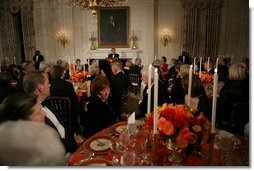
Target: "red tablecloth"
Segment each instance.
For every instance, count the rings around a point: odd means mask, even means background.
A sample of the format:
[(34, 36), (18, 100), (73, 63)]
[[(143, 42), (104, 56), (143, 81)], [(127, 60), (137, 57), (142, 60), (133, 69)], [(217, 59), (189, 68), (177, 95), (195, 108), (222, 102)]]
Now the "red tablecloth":
[[(183, 166), (221, 166), (225, 165), (225, 161), (221, 159), (226, 154), (223, 151), (215, 149), (213, 145), (209, 144), (202, 144), (201, 147), (201, 151), (204, 155), (201, 155), (194, 153), (188, 156), (187, 157), (185, 153), (183, 156), (183, 160), (180, 165)], [(120, 122), (105, 129), (97, 133), (88, 139), (81, 145), (79, 147), (73, 155), (69, 158), (68, 165), (71, 166), (76, 165), (82, 159), (88, 159), (89, 155), (86, 153), (81, 153), (85, 147), (85, 143), (96, 137), (101, 136), (110, 136), (109, 130), (115, 129), (116, 125), (123, 124), (128, 124), (125, 122)], [(150, 152), (152, 157), (154, 158), (153, 166), (171, 166), (172, 164), (168, 159), (169, 151), (162, 142), (156, 140), (156, 147), (153, 149), (147, 149), (148, 153)], [(248, 150), (232, 150), (230, 154), (232, 165), (247, 165), (243, 161), (243, 159), (248, 160)], [(141, 150), (141, 146), (145, 141), (148, 133), (146, 129), (141, 129), (136, 137), (136, 141), (135, 150), (136, 156), (139, 156)], [(112, 161), (113, 152), (109, 151), (104, 154), (100, 154), (94, 157), (98, 158), (108, 159), (106, 160)], [(113, 154), (120, 160), (121, 156), (120, 152)], [(135, 167), (140, 165), (137, 161)], [(240, 155), (242, 159), (238, 159)]]

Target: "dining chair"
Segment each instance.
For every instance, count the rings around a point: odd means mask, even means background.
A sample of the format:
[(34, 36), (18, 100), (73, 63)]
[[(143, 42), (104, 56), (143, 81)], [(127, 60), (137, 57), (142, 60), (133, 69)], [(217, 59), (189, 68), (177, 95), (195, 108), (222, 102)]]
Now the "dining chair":
[(72, 129), (72, 127), (71, 120), (72, 122), (71, 118), (72, 120), (71, 113), (71, 104), (70, 99), (71, 98), (67, 97), (51, 96), (46, 99), (46, 100), (50, 102), (51, 104), (55, 109), (58, 113), (59, 115), (62, 119), (65, 124), (66, 125), (68, 126), (71, 131)]
[(132, 74), (130, 73), (129, 75), (131, 83), (130, 90), (130, 92), (133, 92), (136, 96), (140, 91), (140, 83), (139, 85), (140, 79), (138, 74)]

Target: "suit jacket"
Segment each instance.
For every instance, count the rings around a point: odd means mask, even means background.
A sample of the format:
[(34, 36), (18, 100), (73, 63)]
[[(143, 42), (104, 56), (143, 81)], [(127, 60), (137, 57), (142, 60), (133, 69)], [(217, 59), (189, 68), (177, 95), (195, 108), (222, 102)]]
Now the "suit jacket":
[(69, 97), (71, 102), (71, 112), (73, 117), (72, 118), (73, 131), (75, 132), (79, 132), (80, 130), (79, 122), (78, 121), (82, 111), (81, 109), (81, 105), (79, 104), (78, 99), (74, 90), (73, 84), (69, 82), (62, 79), (54, 79), (56, 80), (51, 80), (50, 85), (51, 83), (50, 92), (50, 96), (56, 96), (65, 97)]
[(112, 98), (111, 100), (113, 109), (114, 109), (119, 116), (122, 112), (121, 106), (122, 102), (122, 96), (125, 91), (127, 91), (130, 85), (130, 79), (128, 75), (127, 76), (124, 72), (120, 72), (115, 75), (112, 76), (111, 81), (111, 86)]
[(33, 57), (33, 61), (35, 61), (35, 69), (39, 69), (40, 62), (44, 60), (44, 56), (42, 55), (38, 55), (38, 60), (36, 62), (36, 57), (37, 55), (34, 55)]
[(117, 122), (117, 119), (116, 114), (112, 108), (111, 107), (111, 106), (101, 100), (97, 95), (92, 95), (89, 102), (87, 105), (87, 110), (84, 115), (84, 120), (82, 124), (84, 127), (84, 136), (87, 138), (107, 127)]
[[(119, 54), (117, 54), (117, 53), (113, 54), (112, 53), (108, 55), (108, 58), (117, 58), (119, 59)], [(113, 56), (114, 54), (114, 57)]]
[[(70, 129), (69, 131), (67, 127), (64, 123), (61, 118), (58, 114), (56, 110), (54, 108), (48, 101), (44, 101), (43, 103), (42, 101), (42, 106), (46, 106), (55, 116), (61, 125), (64, 127), (65, 131), (65, 138), (61, 138), (61, 140), (65, 148), (66, 152), (68, 152), (72, 153), (76, 151), (77, 147), (77, 145), (74, 138), (74, 134)], [(46, 117), (45, 118), (45, 123), (56, 130), (58, 132), (57, 128), (55, 126), (51, 121), (51, 120)]]
[[(158, 87), (158, 106), (160, 106), (165, 103), (169, 103), (169, 96), (166, 88), (161, 80), (159, 80)], [(139, 111), (137, 115), (138, 118), (143, 117), (145, 117), (145, 115), (147, 112), (147, 101), (148, 99), (147, 86), (146, 86), (143, 92), (143, 98), (140, 104), (138, 109)], [(151, 112), (153, 112), (154, 93), (154, 85), (152, 85), (151, 90)]]
[[(185, 55), (182, 55), (178, 57), (178, 61), (180, 61), (184, 63), (185, 64), (190, 64), (191, 63), (190, 58), (189, 56)], [(184, 56), (184, 60), (183, 61), (183, 56)]]

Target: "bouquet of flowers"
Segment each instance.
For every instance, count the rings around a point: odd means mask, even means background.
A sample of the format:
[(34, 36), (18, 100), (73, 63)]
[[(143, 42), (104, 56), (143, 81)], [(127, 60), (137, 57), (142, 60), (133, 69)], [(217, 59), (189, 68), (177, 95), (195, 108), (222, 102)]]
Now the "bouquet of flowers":
[[(213, 75), (207, 72), (203, 71), (202, 71), (200, 75), (201, 82), (204, 84), (208, 84), (212, 83), (213, 79)], [(199, 75), (199, 71), (197, 74)]]
[[(169, 140), (178, 148), (186, 148), (191, 145), (195, 145), (207, 142), (209, 138), (210, 132), (210, 123), (202, 112), (197, 112), (185, 105), (178, 105), (174, 106), (171, 104), (164, 104), (158, 108), (158, 122), (157, 126), (159, 134), (159, 137), (166, 141)], [(146, 128), (152, 131), (153, 127), (153, 114), (148, 114), (146, 117)]]
[(70, 77), (70, 80), (73, 82), (79, 82), (84, 80), (85, 76), (89, 75), (88, 74), (87, 72), (81, 71), (75, 71), (77, 72), (73, 72)]

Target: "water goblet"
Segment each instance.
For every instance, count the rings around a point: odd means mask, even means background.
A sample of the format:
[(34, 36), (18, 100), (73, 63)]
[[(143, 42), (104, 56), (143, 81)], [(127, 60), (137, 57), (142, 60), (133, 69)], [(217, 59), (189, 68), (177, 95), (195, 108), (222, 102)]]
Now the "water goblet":
[(123, 165), (128, 166), (134, 166), (136, 158), (135, 150), (131, 149), (132, 150), (126, 149), (128, 150), (124, 150), (123, 153)]

